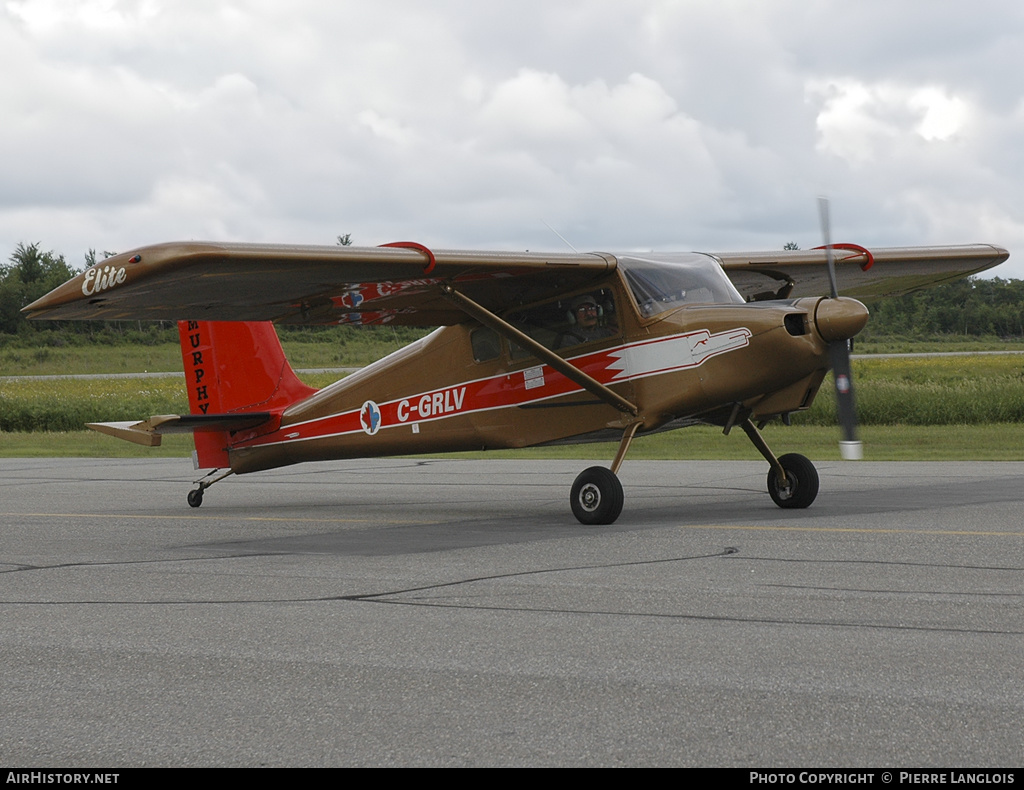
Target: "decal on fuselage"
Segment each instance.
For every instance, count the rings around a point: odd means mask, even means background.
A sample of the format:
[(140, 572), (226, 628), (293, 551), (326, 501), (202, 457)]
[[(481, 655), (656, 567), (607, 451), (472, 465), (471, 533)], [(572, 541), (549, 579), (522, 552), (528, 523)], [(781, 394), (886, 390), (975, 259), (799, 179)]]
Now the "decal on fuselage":
[(425, 394), (417, 399), (404, 399), (399, 402), (397, 408), (397, 418), (399, 423), (404, 423), (410, 420), (417, 421), (454, 413), (461, 410), (465, 401), (466, 385), (437, 391)]
[(607, 354), (615, 360), (608, 365), (608, 370), (615, 370), (616, 374), (610, 381), (630, 380), (699, 366), (712, 357), (748, 346), (751, 335), (751, 331), (743, 326), (713, 335), (706, 330), (630, 344), (611, 351)]
[[(210, 397), (208, 385), (204, 381), (206, 373), (202, 350), (196, 350), (205, 345), (200, 332), (201, 328), (199, 322), (188, 320), (187, 325), (189, 344), (186, 360), (186, 368), (190, 361), (191, 365), (190, 400), (193, 414), (197, 411), (207, 415), (210, 405)], [(186, 369), (186, 378), (190, 372)]]
[(381, 412), (379, 407), (373, 400), (367, 400), (363, 405), (359, 413), (359, 421), (364, 432), (371, 436), (375, 435), (379, 430), (381, 426)]
[(543, 366), (526, 369), (523, 371), (524, 381), (524, 385), (527, 390), (543, 387), (545, 382)]
[[(380, 403), (367, 399), (360, 408), (285, 426), (288, 432), (284, 438), (270, 433), (240, 446), (284, 443), (324, 438), (359, 432), (374, 436), (382, 429), (411, 425), (418, 434), (419, 424), (467, 414), (526, 405), (580, 391), (582, 387), (543, 364), (516, 372), (505, 372), (495, 375)], [(612, 384), (699, 367), (710, 358), (748, 346), (752, 333), (744, 326), (716, 334), (703, 330), (637, 342), (569, 358), (580, 369), (602, 383)]]

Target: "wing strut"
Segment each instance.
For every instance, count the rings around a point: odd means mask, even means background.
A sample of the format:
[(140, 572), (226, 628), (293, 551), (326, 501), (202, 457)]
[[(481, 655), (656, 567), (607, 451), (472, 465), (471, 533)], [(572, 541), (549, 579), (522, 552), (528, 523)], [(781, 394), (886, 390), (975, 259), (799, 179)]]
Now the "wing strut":
[(545, 347), (493, 313), (457, 291), (450, 284), (440, 286), (445, 297), (469, 315), (507, 339), (529, 351), (552, 368), (597, 397), (623, 412), (636, 416), (640, 412), (635, 405), (564, 359)]

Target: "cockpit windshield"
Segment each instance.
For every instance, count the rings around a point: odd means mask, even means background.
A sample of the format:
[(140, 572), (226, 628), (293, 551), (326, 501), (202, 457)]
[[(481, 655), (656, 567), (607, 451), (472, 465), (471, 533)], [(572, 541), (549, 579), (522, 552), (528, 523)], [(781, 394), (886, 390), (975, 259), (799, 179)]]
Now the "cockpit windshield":
[(733, 304), (744, 304), (744, 300), (725, 274), (718, 262), (710, 256), (700, 253), (652, 253), (644, 256), (616, 255), (616, 258), (643, 316), (649, 317), (683, 305), (716, 303)]

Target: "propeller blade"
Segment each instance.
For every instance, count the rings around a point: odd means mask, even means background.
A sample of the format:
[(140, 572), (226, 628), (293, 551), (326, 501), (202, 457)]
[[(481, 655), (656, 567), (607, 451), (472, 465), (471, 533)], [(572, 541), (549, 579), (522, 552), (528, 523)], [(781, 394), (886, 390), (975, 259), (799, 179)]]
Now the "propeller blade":
[[(855, 405), (850, 357), (850, 340), (845, 339), (833, 340), (829, 343), (829, 356), (834, 378), (837, 404), (837, 413), (842, 435), (839, 445), (841, 457), (845, 460), (861, 460), (863, 456), (863, 447), (857, 436), (857, 417)], [(820, 223), (825, 248), (831, 299), (837, 299), (838, 293), (830, 231), (830, 214), (828, 197), (818, 197), (818, 202)]]
[(830, 220), (829, 201), (827, 197), (821, 196), (818, 199), (820, 225), (822, 233), (824, 246), (826, 253), (827, 268), (830, 287), (830, 296), (835, 299), (838, 295), (834, 263), (834, 255), (830, 235)]
[(840, 340), (829, 343), (829, 354), (834, 378), (837, 403), (837, 413), (842, 435), (839, 445), (841, 457), (845, 460), (863, 460), (863, 447), (857, 436), (857, 421), (848, 340)]

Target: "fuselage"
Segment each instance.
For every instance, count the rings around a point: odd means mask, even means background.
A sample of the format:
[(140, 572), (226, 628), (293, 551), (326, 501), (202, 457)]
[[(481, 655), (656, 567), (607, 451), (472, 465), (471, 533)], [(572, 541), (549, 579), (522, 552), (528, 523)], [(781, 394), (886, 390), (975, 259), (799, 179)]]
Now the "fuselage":
[[(809, 407), (828, 367), (828, 345), (816, 322), (819, 298), (745, 304), (712, 260), (691, 262), (670, 271), (683, 282), (665, 281), (665, 273), (639, 258), (572, 294), (507, 311), (502, 319), (636, 406), (636, 416), (587, 391), (529, 352), (475, 321), (441, 328), (407, 347), (285, 409), (278, 424), (236, 434), (229, 450), (231, 469), (240, 473), (311, 460), (522, 447), (555, 442), (616, 438), (630, 424), (638, 421), (640, 434), (699, 421), (724, 424), (737, 405), (756, 420)], [(849, 315), (854, 334), (866, 319), (866, 308), (851, 299), (829, 307), (834, 336), (837, 311)]]

